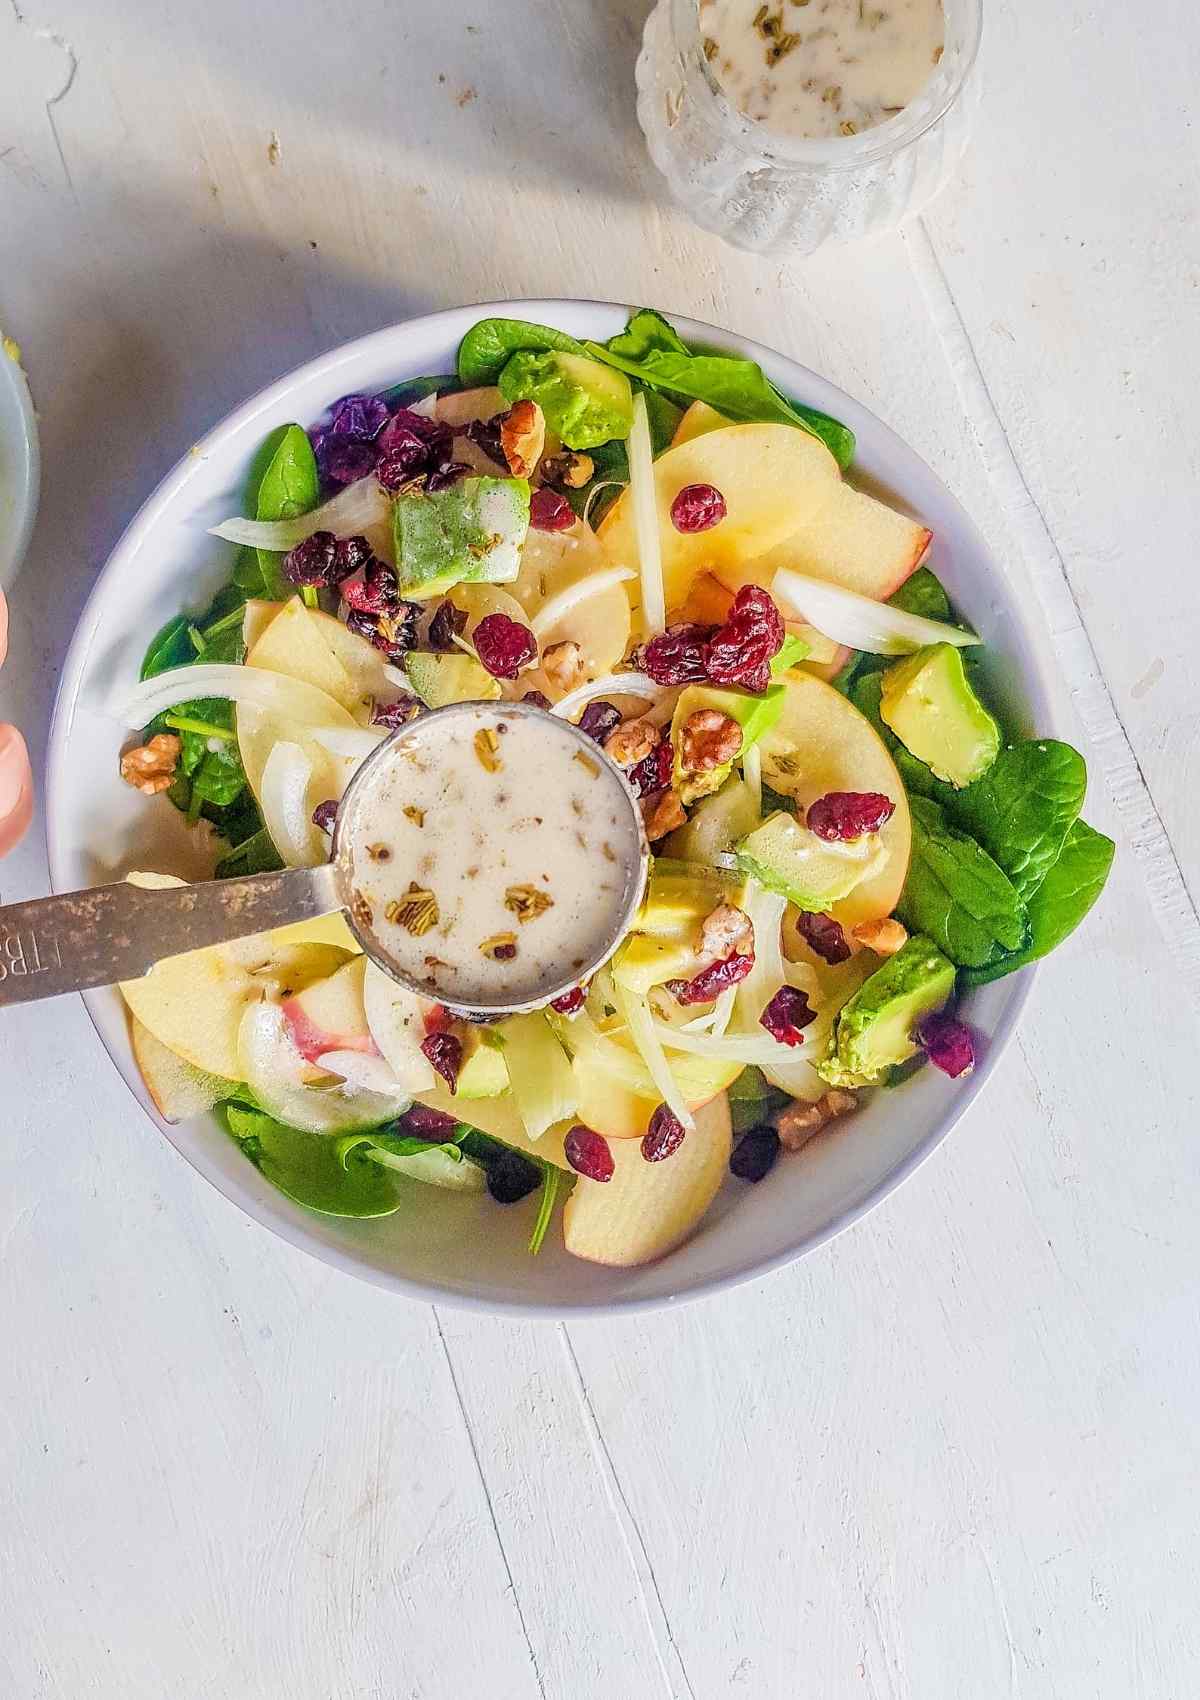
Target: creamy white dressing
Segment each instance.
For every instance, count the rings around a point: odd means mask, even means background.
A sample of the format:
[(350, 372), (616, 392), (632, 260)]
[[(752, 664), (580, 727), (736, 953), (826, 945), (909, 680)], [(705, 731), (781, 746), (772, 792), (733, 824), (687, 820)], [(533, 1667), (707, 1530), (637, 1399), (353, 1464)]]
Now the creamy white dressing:
[(533, 1004), (591, 972), (614, 942), (640, 891), (643, 861), (635, 808), (624, 782), (598, 751), (558, 718), (483, 703), (414, 722), (394, 746), (356, 781), (338, 835), (346, 857), (355, 924), (392, 963), (433, 998), (464, 1008)]
[(887, 121), (915, 99), (929, 81), (943, 50), (945, 27), (943, 0), (766, 0), (699, 0), (700, 27), (711, 71), (734, 104), (747, 117), (780, 134), (796, 138), (821, 139), (855, 135)]

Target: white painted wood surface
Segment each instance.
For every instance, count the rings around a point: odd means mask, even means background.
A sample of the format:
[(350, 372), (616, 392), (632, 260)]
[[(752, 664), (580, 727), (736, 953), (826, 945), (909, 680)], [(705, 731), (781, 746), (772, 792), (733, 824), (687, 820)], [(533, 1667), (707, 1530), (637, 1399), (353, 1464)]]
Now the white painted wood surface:
[[(991, 0), (978, 140), (959, 183), (906, 235), (795, 268), (728, 252), (665, 207), (633, 122), (632, 66), (645, 0), (258, 1), (4, 0), (0, 7), (0, 323), (21, 342), (42, 415), (47, 489), (33, 554), (17, 587), (0, 706), (42, 748), (58, 661), (95, 570), (136, 504), (199, 431), (256, 386), (331, 343), (418, 310), (509, 294), (593, 294), (693, 313), (779, 345), (860, 396), (917, 446), (964, 499), (1042, 614), (1093, 742), (1090, 817), (1123, 841), (1104, 910), (1044, 971), (1032, 1014), (987, 1095), (944, 1148), (867, 1222), (775, 1279), (670, 1316), (560, 1328), (512, 1325), (400, 1304), (282, 1247), (203, 1185), (142, 1122), (73, 1003), (10, 1012), (0, 1028), (0, 1693), (8, 1700), (326, 1700), (595, 1699), (916, 1700), (1181, 1700), (1198, 1692), (1198, 1047), (1195, 895), (1199, 889), (1200, 230), (1194, 112), (1200, 37), (1193, 7)], [(45, 889), (38, 834), (0, 872), (5, 899)]]

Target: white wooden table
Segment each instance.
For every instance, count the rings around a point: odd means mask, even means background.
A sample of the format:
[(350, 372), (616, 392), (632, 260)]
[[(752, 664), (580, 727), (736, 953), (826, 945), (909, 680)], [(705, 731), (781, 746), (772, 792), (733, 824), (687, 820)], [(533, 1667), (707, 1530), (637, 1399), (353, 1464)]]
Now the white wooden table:
[[(195, 436), (245, 394), (331, 343), (418, 311), (498, 295), (592, 294), (692, 313), (777, 344), (861, 397), (919, 448), (971, 508), (1054, 640), (1095, 776), (1088, 814), (1123, 846), (1102, 912), (1044, 971), (1031, 1015), (984, 1100), (916, 1178), (857, 1228), (787, 1272), (714, 1302), (629, 1322), (530, 1327), (410, 1306), (326, 1270), (266, 1235), (193, 1175), (141, 1117), (73, 1001), (8, 1013), (0, 1031), (0, 1696), (118, 1700), (578, 1700), (750, 1696), (757, 1700), (1177, 1700), (1200, 1687), (1197, 1297), (1200, 792), (1200, 233), (1195, 118), (1200, 32), (1193, 7), (989, 0), (984, 111), (964, 175), (906, 235), (794, 268), (729, 252), (666, 207), (633, 121), (632, 67), (646, 0), (207, 0), (3, 0), (0, 4), (0, 323), (21, 341), (44, 427), (45, 497), (34, 550), (17, 589), (0, 705), (41, 753), (59, 660), (92, 577), (134, 507)], [(0, 871), (5, 899), (46, 889), (40, 829)]]

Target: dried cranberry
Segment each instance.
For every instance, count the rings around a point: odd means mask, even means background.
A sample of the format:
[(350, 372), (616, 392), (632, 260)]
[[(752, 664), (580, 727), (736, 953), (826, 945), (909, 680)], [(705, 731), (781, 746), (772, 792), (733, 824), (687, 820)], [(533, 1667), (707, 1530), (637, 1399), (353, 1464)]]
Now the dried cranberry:
[(698, 533), (714, 527), (726, 517), (727, 509), (725, 499), (719, 490), (710, 484), (699, 483), (686, 486), (676, 495), (670, 510), (672, 522), (676, 530), (682, 533)]
[(530, 524), (533, 529), (549, 532), (557, 532), (570, 529), (575, 522), (575, 514), (565, 496), (543, 485), (532, 492), (530, 503)]
[(464, 630), (468, 616), (466, 610), (457, 607), (447, 599), (441, 602), (430, 620), (427, 635), (428, 648), (445, 653), (456, 648), (454, 638)]
[(434, 492), (448, 488), (461, 478), (472, 473), (472, 468), (464, 462), (447, 460), (435, 467), (428, 476), (426, 487), (428, 491)]
[(549, 710), (552, 706), (549, 698), (542, 692), (536, 689), (525, 692), (520, 700), (545, 710)]
[(586, 999), (586, 990), (581, 985), (571, 989), (552, 1000), (549, 1007), (564, 1016), (573, 1016), (583, 1009)]
[(976, 1060), (973, 1035), (967, 1027), (955, 1017), (944, 1012), (927, 1016), (919, 1025), (916, 1036), (932, 1063), (952, 1079), (957, 1079), (972, 1071)]
[(357, 535), (338, 539), (335, 552), (334, 577), (338, 582), (367, 567), (373, 558), (374, 553), (370, 543), (365, 537)]
[(415, 646), (417, 635), (417, 622), (420, 611), (416, 604), (400, 601), (395, 607), (377, 615), (352, 608), (346, 618), (347, 627), (364, 637), (391, 660), (400, 660)]
[(564, 1154), (568, 1163), (578, 1172), (595, 1181), (608, 1182), (614, 1173), (614, 1162), (608, 1142), (603, 1136), (585, 1125), (575, 1125), (564, 1138)]
[(529, 628), (500, 612), (485, 616), (475, 627), (472, 640), (480, 662), (493, 677), (512, 680), (516, 678), (519, 672), (537, 658), (538, 651), (536, 639)]
[(705, 655), (707, 644), (718, 628), (711, 625), (696, 623), (682, 623), (671, 626), (641, 647), (637, 657), (638, 663), (651, 679), (660, 684), (669, 685), (704, 682), (708, 677)]
[(290, 583), (299, 585), (324, 587), (330, 585), (335, 578), (337, 541), (332, 532), (319, 530), (302, 540), (284, 558), (281, 570)]
[(666, 988), (681, 1006), (712, 1002), (725, 990), (738, 983), (750, 973), (754, 965), (754, 955), (735, 953), (706, 967), (689, 980), (673, 979), (665, 982)]
[(489, 1155), (485, 1163), (485, 1173), (488, 1192), (495, 1201), (502, 1204), (512, 1204), (527, 1196), (542, 1183), (542, 1171), (538, 1164), (514, 1150), (501, 1148)]
[(447, 425), (406, 408), (398, 408), (379, 437), (378, 444), (381, 454), (389, 454), (406, 447), (413, 438), (425, 446), (427, 463), (434, 466), (449, 458), (452, 442), (452, 434)]
[(389, 419), (389, 409), (380, 397), (364, 394), (352, 394), (344, 397), (335, 404), (331, 416), (330, 431), (333, 436), (369, 440), (377, 436)]
[(780, 1147), (779, 1137), (775, 1129), (764, 1124), (751, 1129), (740, 1139), (731, 1156), (729, 1167), (734, 1175), (749, 1182), (758, 1182), (770, 1171), (777, 1159)]
[(330, 799), (322, 802), (315, 808), (311, 817), (313, 822), (321, 831), (332, 834), (336, 822), (339, 806), (337, 800)]
[(663, 789), (669, 784), (672, 776), (673, 751), (670, 739), (663, 739), (656, 747), (626, 772), (626, 778), (636, 797), (644, 797)]
[(394, 492), (409, 484), (415, 479), (423, 477), (427, 463), (427, 450), (414, 438), (410, 448), (400, 448), (380, 456), (375, 469), (377, 481), (384, 490)]
[(458, 1124), (454, 1117), (425, 1105), (414, 1104), (397, 1119), (396, 1126), (399, 1133), (404, 1136), (443, 1143)]
[(389, 613), (397, 608), (399, 601), (399, 590), (397, 574), (389, 565), (373, 557), (365, 567), (362, 577), (342, 585), (342, 596), (350, 607), (362, 613), (379, 614)]
[(784, 985), (767, 1004), (760, 1018), (760, 1024), (780, 1043), (792, 1047), (803, 1044), (803, 1029), (816, 1020), (816, 1011), (811, 1008), (807, 995), (803, 991)]
[(785, 631), (782, 616), (768, 592), (755, 585), (746, 585), (737, 592), (726, 621), (715, 631), (704, 652), (707, 678), (714, 683), (736, 685), (751, 692), (764, 692), (770, 683), (770, 661), (783, 645)]
[(451, 1093), (456, 1092), (456, 1085), (463, 1058), (463, 1042), (451, 1032), (430, 1033), (421, 1043), (420, 1049), (433, 1068), (446, 1082)]
[(879, 831), (894, 813), (895, 805), (887, 795), (877, 793), (829, 792), (818, 799), (805, 811), (808, 827), (820, 838), (828, 842), (850, 841), (869, 833)]
[(620, 710), (611, 703), (601, 699), (594, 699), (586, 705), (577, 724), (579, 729), (600, 743), (622, 722), (623, 717)]
[(500, 434), (502, 421), (508, 416), (504, 411), (487, 420), (475, 420), (468, 423), (463, 434), (500, 467), (507, 470), (507, 461), (503, 451)]
[(325, 441), (319, 464), (326, 478), (331, 482), (342, 484), (352, 483), (368, 475), (376, 466), (378, 451), (374, 443), (354, 438), (341, 438), (331, 433)]
[(395, 729), (406, 724), (420, 711), (421, 705), (419, 701), (414, 695), (406, 693), (385, 704), (375, 704), (372, 711), (371, 725)]
[(813, 952), (833, 966), (847, 961), (852, 954), (840, 923), (826, 913), (799, 911), (797, 918), (797, 930)]
[(672, 1156), (684, 1139), (686, 1130), (681, 1122), (664, 1103), (656, 1109), (651, 1117), (648, 1130), (641, 1142), (641, 1154), (647, 1162), (660, 1161)]

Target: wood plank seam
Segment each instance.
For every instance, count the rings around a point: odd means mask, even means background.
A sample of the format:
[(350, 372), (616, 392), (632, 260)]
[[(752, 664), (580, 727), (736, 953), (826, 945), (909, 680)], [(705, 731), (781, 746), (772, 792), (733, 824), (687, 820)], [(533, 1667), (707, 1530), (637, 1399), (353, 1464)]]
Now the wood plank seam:
[(593, 1406), (566, 1324), (558, 1323), (558, 1331), (570, 1379), (578, 1401), (581, 1417), (612, 1512), (619, 1526), (634, 1576), (668, 1700), (697, 1700), (665, 1607), (663, 1598), (644, 1539), (621, 1484)]
[(1200, 1009), (1200, 914), (1183, 874), (1180, 862), (1099, 662), (1078, 603), (1064, 557), (1018, 463), (925, 220), (918, 219), (904, 229), (904, 246), (985, 468), (1001, 508), (1011, 523), (1047, 625), (1050, 640), (1080, 717), (1092, 753), (1105, 780), (1139, 864), (1152, 909), (1188, 993)]

